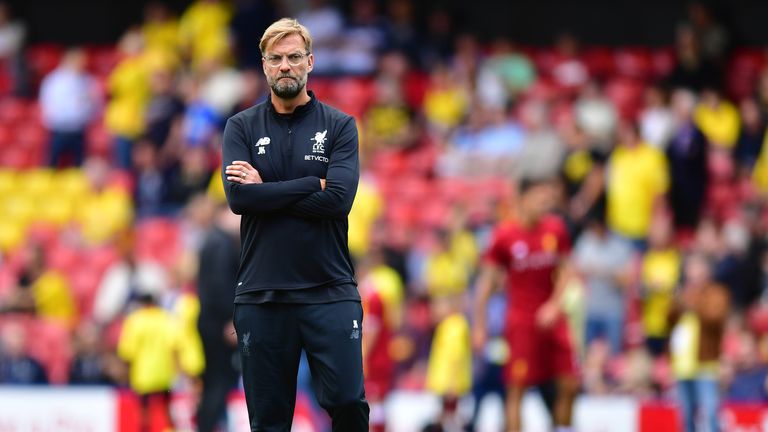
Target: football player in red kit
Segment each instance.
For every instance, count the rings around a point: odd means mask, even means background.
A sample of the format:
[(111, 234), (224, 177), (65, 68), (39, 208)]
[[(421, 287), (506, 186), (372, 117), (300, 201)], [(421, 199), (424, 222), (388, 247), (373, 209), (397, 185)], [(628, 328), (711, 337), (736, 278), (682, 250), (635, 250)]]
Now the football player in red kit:
[(499, 224), (496, 228), (484, 257), (483, 264), (476, 288), (473, 333), (473, 346), (481, 350), (486, 340), (486, 306), (492, 291), (500, 285), (499, 281), (506, 275), (507, 297), (508, 302), (505, 333), (510, 349), (510, 358), (504, 372), (508, 392), (506, 407), (507, 431), (521, 431), (521, 401), (527, 389), (555, 379), (557, 386), (557, 394), (553, 414), (557, 432), (570, 431), (572, 407), (578, 389), (577, 364), (566, 319), (561, 310), (561, 298), (564, 289), (563, 270), (570, 248), (570, 240), (564, 223), (559, 217), (549, 214), (554, 194), (553, 181), (523, 179), (520, 184), (516, 219)]
[(371, 432), (384, 432), (386, 424), (386, 413), (384, 409), (384, 404), (388, 395), (392, 388), (394, 368), (394, 361), (390, 355), (389, 348), (393, 335), (392, 323), (387, 318), (387, 304), (380, 291), (375, 285), (373, 280), (367, 278), (360, 281), (361, 294), (364, 313), (363, 330), (364, 335), (362, 343), (366, 396), (371, 408), (369, 424)]

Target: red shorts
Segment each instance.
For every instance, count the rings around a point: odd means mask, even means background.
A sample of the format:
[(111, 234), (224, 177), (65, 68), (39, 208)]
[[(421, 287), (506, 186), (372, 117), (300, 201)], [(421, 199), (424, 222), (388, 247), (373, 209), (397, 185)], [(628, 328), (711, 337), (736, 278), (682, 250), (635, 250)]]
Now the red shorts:
[(561, 377), (576, 377), (578, 373), (577, 361), (573, 347), (568, 325), (565, 319), (561, 318), (550, 329), (542, 329), (537, 326), (534, 317), (523, 319), (507, 319), (506, 337), (510, 348), (510, 359), (505, 367), (504, 374), (505, 382), (509, 385), (515, 384), (527, 387), (537, 385)]

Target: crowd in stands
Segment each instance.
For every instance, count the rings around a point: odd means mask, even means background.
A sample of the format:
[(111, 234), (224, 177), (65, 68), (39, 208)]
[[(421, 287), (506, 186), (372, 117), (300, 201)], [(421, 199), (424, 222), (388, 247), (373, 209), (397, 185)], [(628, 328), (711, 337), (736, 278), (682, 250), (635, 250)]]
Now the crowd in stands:
[[(275, 10), (265, 2), (195, 1), (178, 16), (159, 2), (148, 5), (142, 24), (129, 28), (115, 45), (66, 48), (54, 44), (24, 45), (25, 26), (0, 6), (0, 374), (0, 383), (103, 384), (132, 387), (140, 393), (162, 389), (193, 391), (205, 364), (196, 323), (203, 302), (197, 291), (199, 254), (225, 200), (220, 178), (222, 129), (227, 117), (264, 99), (267, 94), (257, 43), (264, 28), (278, 16), (295, 15), (313, 34), (316, 63), (307, 87), (321, 100), (355, 116), (360, 134), (361, 182), (349, 223), (349, 242), (362, 292), (377, 291), (387, 328), (394, 388), (481, 395), (498, 386), (488, 377), (507, 358), (501, 332), (505, 299), (502, 292), (491, 301), (489, 345), (455, 370), (439, 362), (441, 356), (464, 358), (472, 353), (466, 328), (477, 270), (494, 224), (514, 216), (517, 181), (522, 178), (557, 178), (558, 186), (552, 209), (567, 221), (573, 240), (572, 263), (575, 270), (564, 304), (580, 354), (585, 394), (626, 394), (644, 398), (673, 398), (698, 354), (672, 333), (681, 328), (668, 318), (686, 301), (680, 294), (686, 283), (724, 286), (728, 300), (722, 340), (713, 358), (726, 400), (768, 401), (768, 319), (766, 304), (768, 201), (768, 57), (763, 49), (732, 46), (727, 30), (702, 6), (693, 6), (668, 48), (583, 46), (575, 35), (563, 34), (547, 46), (523, 46), (503, 37), (487, 42), (461, 30), (456, 16), (438, 8), (418, 17), (414, 0), (352, 0), (345, 11), (331, 1), (311, 0), (304, 10)], [(147, 326), (174, 335), (163, 340), (183, 361), (163, 368), (160, 387), (143, 387), (135, 335)], [(458, 378), (459, 386), (445, 386), (445, 374)]]

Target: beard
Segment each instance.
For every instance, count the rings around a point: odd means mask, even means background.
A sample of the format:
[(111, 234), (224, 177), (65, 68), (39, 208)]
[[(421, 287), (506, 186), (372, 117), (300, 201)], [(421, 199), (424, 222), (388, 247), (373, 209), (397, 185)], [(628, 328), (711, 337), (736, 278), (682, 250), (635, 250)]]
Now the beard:
[[(276, 96), (283, 99), (291, 99), (299, 95), (306, 85), (307, 77), (303, 76), (280, 75), (274, 78), (269, 78), (269, 85)], [(286, 80), (281, 78), (291, 78)]]

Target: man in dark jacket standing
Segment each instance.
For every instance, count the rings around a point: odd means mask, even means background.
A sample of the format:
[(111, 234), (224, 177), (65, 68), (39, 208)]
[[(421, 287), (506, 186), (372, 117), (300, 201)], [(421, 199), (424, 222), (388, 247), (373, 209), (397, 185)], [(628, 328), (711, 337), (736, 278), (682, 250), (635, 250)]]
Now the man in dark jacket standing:
[(236, 285), (234, 323), (237, 331), (247, 405), (252, 431), (290, 431), (295, 401), (298, 364), (302, 348), (306, 353), (318, 402), (331, 416), (334, 431), (367, 431), (369, 410), (363, 386), (361, 341), (362, 308), (347, 243), (348, 215), (355, 197), (359, 176), (358, 141), (356, 125), (352, 117), (320, 102), (306, 87), (308, 74), (313, 68), (312, 40), (306, 28), (293, 19), (286, 18), (273, 23), (265, 32), (260, 42), (263, 70), (271, 90), (270, 99), (229, 118), (224, 134), (223, 155), (225, 192), (231, 209), (242, 216), (241, 228), (242, 250)]
[(199, 432), (213, 432), (226, 414), (226, 404), (229, 393), (236, 388), (240, 372), (236, 366), (237, 345), (232, 324), (235, 280), (239, 262), (239, 229), (240, 217), (232, 213), (227, 206), (223, 205), (216, 210), (215, 220), (205, 239), (201, 249), (198, 278), (198, 291), (201, 307), (198, 323), (206, 362), (206, 367), (202, 375), (202, 392), (197, 411), (197, 426)]

